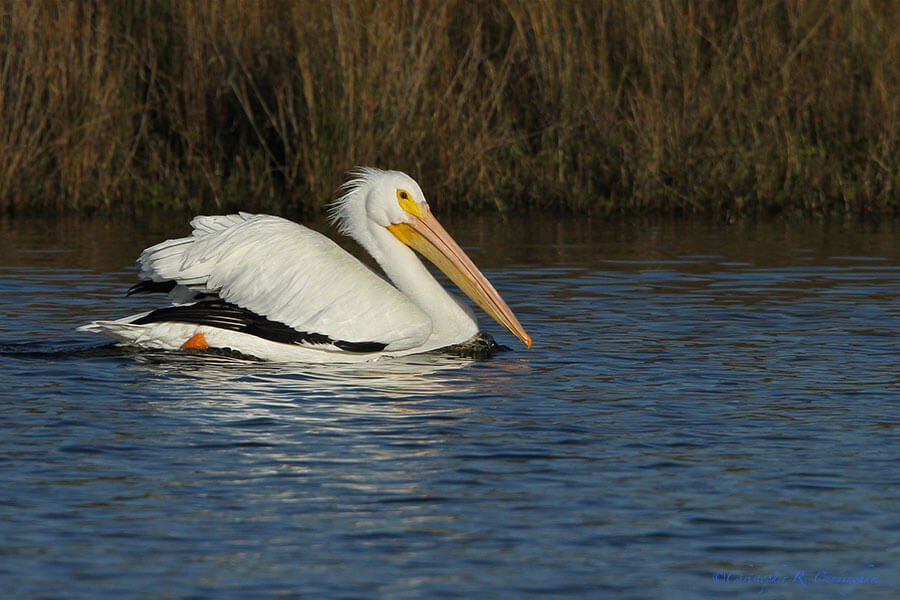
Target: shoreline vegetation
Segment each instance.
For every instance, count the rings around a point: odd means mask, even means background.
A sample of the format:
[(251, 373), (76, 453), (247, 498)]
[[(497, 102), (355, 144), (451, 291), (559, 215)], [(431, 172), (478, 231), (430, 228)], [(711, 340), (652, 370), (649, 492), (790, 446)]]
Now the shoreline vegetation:
[(313, 214), (333, 198), (347, 170), (358, 164), (403, 170), (416, 178), (441, 212), (532, 210), (600, 215), (665, 214), (722, 217), (789, 215), (898, 216), (900, 201), (900, 4), (863, 0), (632, 0), (375, 1), (353, 0), (172, 2), (143, 0), (125, 3), (0, 0), (0, 213), (110, 213), (170, 209), (203, 212), (258, 210)]

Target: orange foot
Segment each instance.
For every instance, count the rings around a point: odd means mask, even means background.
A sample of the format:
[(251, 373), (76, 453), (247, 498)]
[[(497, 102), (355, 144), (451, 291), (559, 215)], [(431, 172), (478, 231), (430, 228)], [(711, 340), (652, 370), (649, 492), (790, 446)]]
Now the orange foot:
[(202, 333), (197, 333), (194, 335), (182, 345), (181, 349), (192, 349), (205, 350), (209, 348), (209, 346), (204, 334)]

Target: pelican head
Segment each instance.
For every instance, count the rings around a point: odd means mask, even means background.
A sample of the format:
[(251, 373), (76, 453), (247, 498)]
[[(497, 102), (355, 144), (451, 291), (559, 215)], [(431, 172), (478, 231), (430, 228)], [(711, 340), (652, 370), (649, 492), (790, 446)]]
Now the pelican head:
[(376, 240), (380, 238), (378, 230), (387, 230), (396, 239), (425, 257), (441, 270), (465, 293), (488, 314), (530, 348), (532, 341), (508, 306), (491, 284), (432, 214), (424, 195), (417, 182), (403, 172), (387, 171), (362, 166), (349, 173), (352, 177), (342, 187), (343, 193), (330, 208), (330, 218), (342, 232), (356, 239), (378, 260), (383, 253)]

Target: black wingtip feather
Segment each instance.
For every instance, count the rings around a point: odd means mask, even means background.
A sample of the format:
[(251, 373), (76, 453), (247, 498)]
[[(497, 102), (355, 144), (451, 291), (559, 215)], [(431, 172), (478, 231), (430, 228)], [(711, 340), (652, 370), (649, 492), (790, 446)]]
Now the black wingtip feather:
[(143, 280), (133, 286), (127, 291), (126, 296), (130, 296), (139, 293), (169, 293), (177, 285), (175, 281), (161, 281)]
[(333, 345), (347, 352), (362, 353), (372, 353), (382, 351), (388, 344), (374, 341), (353, 342), (342, 340), (335, 340), (326, 335), (312, 332), (301, 332), (283, 323), (275, 321), (233, 304), (217, 299), (197, 302), (192, 304), (175, 306), (158, 309), (133, 321), (134, 324), (146, 324), (156, 322), (177, 322), (209, 326), (248, 334), (279, 343), (292, 344)]

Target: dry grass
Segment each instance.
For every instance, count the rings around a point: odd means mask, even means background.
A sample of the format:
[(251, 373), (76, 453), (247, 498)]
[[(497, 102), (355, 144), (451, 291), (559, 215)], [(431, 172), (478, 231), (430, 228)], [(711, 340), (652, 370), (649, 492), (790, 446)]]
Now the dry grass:
[(416, 176), (442, 209), (532, 208), (617, 213), (640, 211), (733, 215), (763, 213), (897, 213), (900, 158), (900, 6), (875, 0), (746, 0), (729, 3), (707, 0), (577, 2), (566, 0), (401, 1), (351, 0), (171, 2), (148, 0), (125, 3), (0, 0), (0, 209), (17, 212), (121, 210), (160, 206), (206, 210), (315, 210), (331, 198), (346, 169), (361, 163), (404, 170)]

